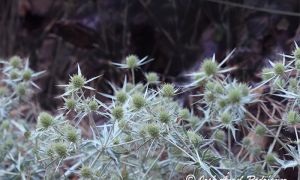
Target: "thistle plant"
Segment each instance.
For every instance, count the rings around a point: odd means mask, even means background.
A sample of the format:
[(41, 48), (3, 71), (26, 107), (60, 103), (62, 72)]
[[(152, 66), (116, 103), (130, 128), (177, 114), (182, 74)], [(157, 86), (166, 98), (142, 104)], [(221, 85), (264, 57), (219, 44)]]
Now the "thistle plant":
[[(112, 92), (98, 92), (89, 83), (101, 76), (86, 79), (78, 64), (77, 73), (70, 76), (69, 83), (60, 86), (65, 91), (57, 97), (62, 101), (61, 106), (57, 111), (51, 112), (42, 111), (36, 114), (36, 123), (31, 123), (19, 108), (22, 104), (31, 107), (30, 99), (37, 86), (33, 81), (39, 74), (30, 69), (27, 62), (16, 56), (7, 61), (3, 61), (2, 78), (0, 93), (0, 132), (2, 140), (0, 144), (1, 178), (8, 179), (63, 179), (68, 178), (99, 179), (184, 179), (188, 174), (192, 174), (197, 178), (203, 176), (217, 179), (226, 177), (235, 179), (249, 176), (279, 178), (282, 171), (288, 168), (300, 169), (299, 156), (300, 143), (298, 129), (300, 121), (299, 104), (299, 57), (300, 51), (297, 45), (291, 56), (282, 54), (282, 61), (270, 62), (270, 67), (264, 68), (260, 74), (262, 81), (251, 86), (235, 79), (229, 73), (239, 67), (227, 67), (226, 64), (230, 59), (232, 52), (220, 63), (215, 57), (205, 59), (197, 72), (189, 74), (192, 81), (181, 87), (173, 83), (161, 82), (158, 74), (153, 72), (145, 73), (145, 83), (135, 81), (135, 71), (152, 60), (140, 59), (134, 55), (127, 56), (123, 64), (112, 63), (123, 70), (124, 82), (120, 85), (109, 82)], [(191, 109), (182, 106), (178, 97), (181, 92), (193, 89)], [(288, 137), (283, 132), (288, 132), (293, 135)]]
[[(35, 113), (33, 107), (35, 106), (30, 101), (33, 91), (39, 87), (33, 81), (44, 72), (35, 72), (29, 68), (29, 63), (28, 59), (22, 59), (18, 56), (14, 56), (7, 61), (4, 60), (0, 62), (2, 64), (1, 71), (0, 96), (0, 136), (1, 140), (0, 145), (0, 179), (26, 179), (32, 177), (32, 179), (38, 179), (42, 177), (41, 171), (41, 167), (34, 165), (33, 156), (34, 149), (33, 146), (33, 142), (30, 141), (31, 131), (34, 128), (32, 124), (28, 123), (30, 115)], [(27, 116), (24, 116), (24, 110), (27, 111)], [(43, 124), (47, 126), (47, 123)]]

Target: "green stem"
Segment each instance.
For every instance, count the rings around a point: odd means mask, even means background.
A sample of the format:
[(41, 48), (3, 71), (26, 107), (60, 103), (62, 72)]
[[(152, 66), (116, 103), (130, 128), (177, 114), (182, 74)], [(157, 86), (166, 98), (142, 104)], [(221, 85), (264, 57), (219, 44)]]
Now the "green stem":
[(135, 74), (134, 69), (131, 69), (132, 81), (133, 85), (135, 85)]

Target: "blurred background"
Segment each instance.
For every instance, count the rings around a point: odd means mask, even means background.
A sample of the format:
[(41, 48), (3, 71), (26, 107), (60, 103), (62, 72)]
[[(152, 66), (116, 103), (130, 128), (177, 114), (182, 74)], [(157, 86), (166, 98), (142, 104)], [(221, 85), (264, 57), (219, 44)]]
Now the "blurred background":
[[(129, 54), (136, 54), (141, 58), (145, 56), (156, 59), (149, 64), (143, 66), (143, 70), (157, 72), (162, 76), (162, 80), (181, 84), (189, 80), (184, 75), (189, 72), (197, 70), (204, 58), (210, 57), (215, 53), (219, 62), (232, 50), (237, 49), (227, 65), (240, 67), (233, 75), (240, 80), (253, 83), (257, 81), (257, 75), (262, 67), (266, 65), (269, 59), (276, 60), (278, 53), (292, 53), (294, 41), (300, 43), (300, 0), (294, 0), (146, 0), (9, 0), (0, 0), (0, 57), (7, 58), (13, 55), (30, 58), (31, 67), (36, 71), (47, 70), (47, 72), (38, 82), (41, 88), (37, 98), (43, 108), (48, 110), (55, 109), (59, 103), (54, 97), (61, 91), (56, 85), (67, 83), (70, 74), (76, 72), (76, 64), (80, 64), (82, 71), (88, 78), (102, 74), (103, 76), (93, 84), (101, 91), (107, 92), (111, 90), (106, 82), (108, 80), (121, 85), (123, 80), (123, 72), (112, 66), (109, 62), (120, 62)], [(138, 74), (138, 80), (144, 80), (141, 70)]]

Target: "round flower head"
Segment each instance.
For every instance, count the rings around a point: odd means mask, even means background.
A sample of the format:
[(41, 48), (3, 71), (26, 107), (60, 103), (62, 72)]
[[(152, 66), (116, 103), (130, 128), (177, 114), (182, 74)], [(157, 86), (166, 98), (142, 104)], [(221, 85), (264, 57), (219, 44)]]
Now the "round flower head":
[(201, 69), (205, 74), (207, 76), (215, 75), (217, 73), (218, 69), (218, 64), (212, 60), (210, 59), (205, 59), (201, 67)]
[(86, 80), (82, 75), (76, 74), (72, 76), (70, 80), (71, 84), (74, 88), (79, 89), (83, 88), (84, 84), (85, 86)]
[(215, 86), (215, 82), (211, 81), (208, 81), (205, 86), (205, 89), (209, 91), (214, 91)]
[(53, 148), (56, 154), (61, 158), (66, 157), (68, 153), (67, 152), (67, 146), (63, 143), (59, 142), (61, 143), (57, 143), (53, 144)]
[(196, 133), (192, 131), (187, 131), (187, 135), (191, 143), (195, 145), (199, 144), (202, 140), (202, 137)]
[(136, 109), (140, 109), (145, 106), (146, 102), (144, 97), (142, 95), (138, 94), (134, 94), (132, 98), (133, 105)]
[(65, 105), (68, 110), (74, 110), (76, 106), (76, 102), (75, 99), (71, 98), (69, 98), (65, 100)]
[(27, 88), (25, 84), (21, 83), (22, 84), (18, 84), (16, 88), (16, 91), (17, 95), (21, 97), (26, 95), (27, 89), (26, 91)]
[(289, 79), (289, 87), (292, 91), (293, 89), (296, 90), (298, 85), (298, 80), (296, 78), (293, 78)]
[(28, 69), (24, 71), (23, 74), (23, 78), (25, 81), (29, 81), (31, 78), (33, 73), (32, 70)]
[(133, 140), (132, 136), (129, 134), (124, 138), (124, 140), (125, 142), (129, 142)]
[(164, 123), (168, 123), (170, 120), (170, 114), (169, 113), (165, 111), (161, 111), (159, 114), (159, 118), (160, 122)]
[(228, 92), (228, 101), (232, 104), (236, 104), (240, 103), (240, 102), (242, 98), (242, 91), (241, 93), (240, 89), (236, 88), (231, 88)]
[(298, 70), (300, 70), (300, 59), (297, 59), (295, 62), (295, 68)]
[(72, 128), (73, 129), (69, 128), (71, 129), (67, 129), (66, 132), (66, 137), (69, 142), (71, 142), (76, 143), (78, 139), (78, 136), (76, 130)]
[(250, 92), (249, 88), (246, 84), (242, 83), (240, 84), (239, 85), (240, 90), (241, 88), (241, 92), (243, 96), (248, 96)]
[(115, 119), (119, 120), (123, 118), (124, 114), (124, 111), (122, 106), (116, 106), (112, 111), (112, 115)]
[(247, 137), (244, 137), (242, 141), (243, 146), (247, 147), (251, 145), (251, 139)]
[(232, 119), (231, 115), (229, 113), (225, 112), (224, 111), (221, 115), (220, 119), (223, 124), (227, 125), (231, 123)]
[(300, 60), (300, 48), (296, 48), (293, 53), (294, 57), (296, 60)]
[(250, 145), (250, 153), (254, 155), (258, 155), (261, 154), (262, 150), (261, 147), (252, 145), (251, 147)]
[(80, 171), (80, 175), (84, 178), (92, 178), (93, 177), (93, 173), (91, 168), (87, 166), (83, 166)]
[(158, 82), (159, 78), (157, 74), (158, 73), (151, 72), (149, 73), (147, 73), (146, 76), (147, 82), (150, 84), (156, 84)]
[(273, 68), (274, 68), (274, 72), (275, 74), (280, 76), (284, 74), (285, 72), (285, 68), (284, 64), (280, 63), (276, 63)]
[(226, 99), (218, 99), (217, 104), (219, 109), (220, 107), (221, 109), (226, 107), (228, 104), (228, 100)]
[(119, 121), (118, 125), (120, 129), (125, 130), (127, 130), (129, 127), (127, 122), (123, 119), (119, 120)]
[(146, 127), (147, 133), (148, 133), (150, 137), (154, 138), (158, 138), (160, 134), (160, 130), (158, 126), (155, 124), (154, 123), (146, 125)]
[(98, 102), (95, 100), (91, 100), (88, 104), (90, 111), (96, 111), (99, 107)]
[(219, 94), (222, 94), (224, 90), (224, 89), (221, 84), (217, 83), (216, 85), (215, 83), (214, 91)]
[(126, 64), (129, 69), (135, 69), (137, 67), (138, 63), (138, 57), (135, 55), (130, 55), (126, 57)]
[(266, 132), (266, 130), (263, 126), (259, 125), (257, 125), (255, 129), (255, 133), (260, 136), (264, 136)]
[(50, 127), (53, 123), (54, 119), (51, 115), (45, 112), (43, 112), (39, 114), (38, 119), (38, 123), (41, 127), (46, 128)]
[(225, 136), (225, 132), (221, 130), (217, 130), (214, 135), (214, 137), (216, 140), (223, 141)]
[(186, 108), (182, 109), (179, 111), (179, 117), (186, 120), (190, 117), (190, 113), (188, 109)]
[(288, 112), (287, 117), (287, 122), (292, 125), (294, 125), (300, 122), (300, 115), (295, 111), (292, 110)]
[(171, 84), (164, 84), (162, 87), (161, 91), (163, 96), (168, 97), (173, 97), (175, 94), (175, 90), (173, 85)]
[(207, 103), (211, 103), (215, 101), (214, 100), (216, 99), (216, 97), (214, 93), (209, 91), (205, 91), (204, 94), (204, 98)]
[(126, 102), (127, 98), (127, 94), (123, 91), (122, 90), (117, 92), (116, 93), (115, 98), (116, 96), (116, 101), (122, 104)]
[(19, 76), (18, 71), (14, 69), (14, 70), (11, 71), (9, 75), (11, 80), (14, 80), (18, 78)]
[(255, 164), (254, 167), (254, 172), (257, 174), (261, 174), (263, 170), (263, 168), (261, 164)]
[(19, 56), (15, 56), (11, 57), (9, 61), (10, 65), (14, 68), (19, 68), (21, 65), (22, 64), (21, 59)]
[(200, 121), (198, 117), (196, 116), (192, 116), (188, 118), (188, 122), (192, 125), (192, 127), (196, 126), (199, 121)]

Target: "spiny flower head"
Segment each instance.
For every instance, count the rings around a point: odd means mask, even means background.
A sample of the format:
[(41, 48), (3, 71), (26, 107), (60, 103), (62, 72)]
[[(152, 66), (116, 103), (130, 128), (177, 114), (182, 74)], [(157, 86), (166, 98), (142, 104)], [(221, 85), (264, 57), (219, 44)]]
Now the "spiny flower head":
[(83, 88), (84, 84), (85, 86), (86, 81), (85, 77), (84, 77), (80, 74), (76, 74), (72, 76), (70, 80), (70, 82), (73, 88), (74, 87), (75, 89), (79, 89)]
[(135, 55), (130, 55), (126, 57), (126, 63), (129, 69), (135, 69), (138, 65), (138, 57)]
[(232, 116), (227, 112), (223, 112), (221, 115), (220, 119), (223, 124), (227, 125), (231, 124), (232, 118)]
[(159, 118), (160, 122), (164, 123), (168, 123), (170, 121), (170, 117), (171, 118), (169, 113), (165, 111), (160, 111), (159, 114)]
[(179, 111), (179, 117), (186, 120), (190, 117), (190, 113), (188, 109), (186, 108), (182, 109)]
[(294, 125), (300, 122), (300, 117), (299, 113), (295, 112), (297, 111), (291, 110), (287, 113), (287, 122), (292, 125)]
[(123, 119), (122, 119), (120, 120), (119, 120), (118, 124), (119, 128), (123, 130), (127, 130), (129, 127), (127, 122)]
[(263, 126), (259, 125), (257, 125), (255, 129), (255, 133), (260, 136), (264, 136), (266, 132), (266, 130)]
[(300, 59), (297, 59), (295, 62), (295, 68), (298, 70), (300, 70)]
[(97, 101), (93, 99), (94, 100), (90, 100), (88, 104), (89, 110), (92, 111), (96, 111), (99, 107), (99, 106)]
[(66, 137), (69, 142), (71, 142), (76, 143), (78, 139), (78, 136), (76, 130), (73, 128), (68, 128), (66, 131)]
[(158, 82), (159, 78), (157, 74), (158, 73), (153, 72), (149, 72), (151, 73), (147, 73), (146, 76), (147, 82), (150, 84), (156, 84)]
[(22, 64), (21, 59), (19, 56), (15, 56), (11, 57), (9, 61), (10, 65), (14, 68), (19, 68), (21, 65)]
[(13, 69), (10, 73), (9, 75), (11, 80), (14, 80), (18, 78), (19, 76), (19, 74), (17, 70), (15, 69)]
[(31, 78), (33, 74), (33, 71), (31, 69), (27, 69), (23, 72), (23, 76), (22, 74), (24, 80), (27, 81), (29, 81)]
[(112, 111), (112, 115), (115, 119), (119, 120), (123, 118), (124, 114), (124, 111), (122, 106), (116, 106)]
[(249, 88), (246, 84), (242, 83), (238, 85), (240, 86), (239, 87), (243, 96), (248, 96), (250, 92)]
[(217, 130), (214, 135), (214, 137), (216, 140), (223, 141), (225, 136), (225, 132), (222, 130)]
[(84, 178), (92, 178), (93, 176), (93, 172), (91, 168), (87, 166), (83, 166), (80, 171), (80, 175)]
[(45, 112), (43, 112), (39, 114), (38, 119), (38, 123), (41, 127), (46, 128), (50, 127), (53, 123), (54, 122), (54, 118), (49, 114)]
[(176, 91), (174, 87), (174, 85), (167, 83), (168, 84), (164, 84), (161, 89), (162, 95), (166, 97), (173, 97), (175, 95)]
[(26, 85), (23, 83), (21, 83), (17, 85), (16, 90), (17, 95), (21, 97), (26, 95), (27, 89)]
[(76, 106), (76, 100), (72, 98), (69, 98), (65, 100), (65, 105), (68, 110), (74, 110)]
[(228, 94), (228, 101), (232, 104), (236, 104), (240, 103), (240, 102), (242, 98), (242, 93), (240, 89), (236, 87), (232, 87), (234, 88), (229, 89)]
[(145, 106), (146, 102), (145, 99), (141, 94), (137, 93), (138, 94), (134, 94), (132, 97), (133, 106), (137, 109), (140, 109)]
[(216, 97), (214, 93), (209, 91), (205, 91), (204, 94), (204, 98), (207, 103), (211, 103), (215, 101)]
[(116, 101), (122, 104), (126, 102), (127, 98), (127, 96), (126, 92), (125, 92), (122, 90), (118, 91), (117, 91), (115, 95), (116, 99)]
[(202, 140), (202, 137), (198, 134), (193, 131), (187, 131), (187, 135), (191, 143), (195, 145), (199, 144)]
[(133, 140), (133, 137), (129, 134), (126, 136), (125, 136), (124, 140), (125, 142), (129, 142)]
[(244, 137), (242, 141), (243, 146), (247, 147), (251, 145), (251, 139), (247, 137)]
[(205, 74), (207, 76), (211, 76), (216, 74), (218, 70), (218, 64), (214, 61), (211, 59), (205, 59), (201, 67), (201, 69)]
[(274, 68), (273, 66), (274, 72), (275, 74), (280, 76), (284, 74), (285, 72), (285, 68), (284, 64), (280, 63), (278, 63), (274, 64)]
[(61, 142), (57, 142), (59, 143), (55, 143), (53, 144), (53, 148), (56, 154), (61, 158), (66, 157), (68, 153), (67, 151), (67, 147), (66, 144), (65, 144)]
[(228, 100), (226, 99), (218, 99), (217, 104), (218, 108), (222, 108), (221, 109), (226, 107), (228, 104)]
[(160, 129), (156, 124), (152, 123), (151, 124), (147, 124), (146, 127), (147, 133), (148, 133), (150, 137), (154, 138), (158, 138), (160, 134)]
[(298, 46), (294, 51), (293, 53), (294, 57), (296, 60), (300, 60), (300, 49)]

